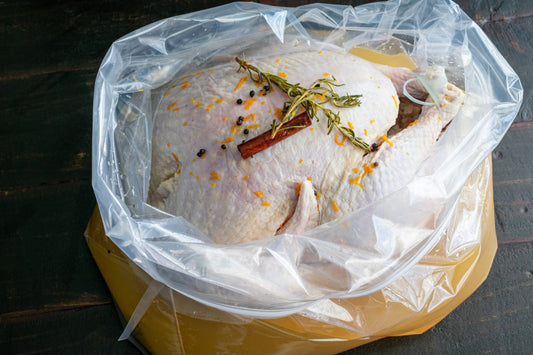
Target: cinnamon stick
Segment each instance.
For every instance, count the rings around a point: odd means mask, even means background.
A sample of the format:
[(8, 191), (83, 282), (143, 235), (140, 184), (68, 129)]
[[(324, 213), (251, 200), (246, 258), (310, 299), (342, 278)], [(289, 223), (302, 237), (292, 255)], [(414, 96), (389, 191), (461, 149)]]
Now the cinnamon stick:
[[(272, 139), (271, 135), (272, 131), (270, 130), (238, 145), (238, 149), (244, 159), (258, 153), (298, 132), (299, 131), (311, 125), (312, 122), (307, 112), (303, 112), (281, 126), (282, 127)], [(292, 126), (298, 126), (298, 127), (283, 129), (285, 127), (290, 127)]]

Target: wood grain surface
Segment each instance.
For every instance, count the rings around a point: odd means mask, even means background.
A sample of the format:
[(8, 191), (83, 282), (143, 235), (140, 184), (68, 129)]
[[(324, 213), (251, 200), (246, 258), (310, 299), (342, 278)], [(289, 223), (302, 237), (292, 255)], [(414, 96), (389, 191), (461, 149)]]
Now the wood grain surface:
[[(0, 354), (50, 353), (133, 354), (138, 352), (130, 342), (116, 342), (122, 328), (109, 293), (89, 252), (82, 235), (95, 203), (91, 185), (91, 137), (93, 86), (99, 64), (113, 41), (138, 28), (163, 18), (222, 4), (228, 1), (112, 1), (26, 1), (0, 1), (0, 162)], [(386, 339), (346, 352), (346, 354), (401, 354), (424, 353), (455, 354), (529, 354), (533, 348), (533, 66), (533, 8), (528, 0), (462, 0), (457, 3), (484, 30), (521, 78), (524, 89), (524, 102), (515, 121), (493, 154), (495, 210), (499, 248), (489, 278), (473, 295), (441, 322), (423, 335)], [(281, 6), (298, 6), (312, 1), (259, 1)], [(329, 3), (357, 5), (372, 1), (321, 1)]]

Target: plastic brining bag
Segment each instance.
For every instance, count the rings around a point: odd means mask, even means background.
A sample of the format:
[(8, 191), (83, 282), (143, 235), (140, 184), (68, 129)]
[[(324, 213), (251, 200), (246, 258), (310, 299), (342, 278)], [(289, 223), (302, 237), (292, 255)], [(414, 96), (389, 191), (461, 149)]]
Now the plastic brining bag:
[[(403, 275), (433, 248), (448, 225), (459, 194), (467, 178), (499, 142), (515, 117), (522, 99), (522, 89), (518, 77), (477, 25), (450, 1), (412, 1), (379, 2), (357, 7), (315, 4), (294, 8), (281, 8), (252, 3), (235, 3), (163, 20), (140, 29), (114, 42), (100, 67), (95, 87), (93, 145), (93, 184), (106, 233), (129, 258), (155, 280), (203, 304), (234, 313), (255, 318), (274, 318), (301, 312), (321, 300), (364, 296), (381, 289)], [(440, 65), (446, 68), (449, 80), (466, 91), (465, 104), (434, 147), (430, 157), (424, 161), (415, 177), (399, 190), (335, 221), (298, 235), (283, 234), (275, 237), (237, 245), (217, 245), (184, 218), (160, 211), (147, 203), (151, 161), (152, 102), (161, 96), (161, 88), (190, 68), (205, 68), (221, 59), (268, 50), (269, 54), (286, 53), (294, 46), (343, 50), (365, 48), (390, 54), (405, 52), (417, 66)]]

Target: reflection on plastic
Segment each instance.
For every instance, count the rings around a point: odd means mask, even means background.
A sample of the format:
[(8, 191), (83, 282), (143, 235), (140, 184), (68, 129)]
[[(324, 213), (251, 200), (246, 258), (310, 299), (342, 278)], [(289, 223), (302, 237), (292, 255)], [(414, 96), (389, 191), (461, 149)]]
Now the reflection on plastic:
[[(86, 233), (88, 245), (103, 275), (120, 310), (126, 318), (138, 325), (133, 335), (153, 354), (202, 354), (223, 353), (244, 354), (257, 353), (259, 348), (263, 353), (334, 354), (385, 337), (418, 334), (424, 332), (447, 315), (479, 286), (487, 276), (496, 251), (496, 242), (490, 161), (488, 157), (467, 181), (454, 208), (448, 229), (439, 238), (435, 247), (406, 273), (388, 286), (372, 294), (357, 298), (325, 300), (315, 304), (299, 314), (276, 319), (254, 319), (223, 312), (192, 300), (156, 282), (124, 255), (105, 234), (98, 210), (93, 214)], [(134, 330), (127, 327), (124, 333)]]
[[(152, 278), (205, 305), (246, 317), (271, 319), (299, 313), (342, 328), (348, 334), (367, 331), (369, 323), (360, 315), (328, 317), (337, 307), (327, 299), (360, 297), (372, 294), (397, 280), (414, 293), (408, 297), (393, 290), (372, 302), (376, 305), (391, 299), (413, 301), (408, 308), (419, 309), (424, 303), (414, 302), (433, 280), (413, 284), (406, 276), (439, 243), (440, 237), (449, 226), (458, 196), (467, 178), (499, 142), (515, 117), (522, 100), (522, 88), (517, 76), (476, 24), (450, 1), (409, 0), (369, 4), (357, 8), (319, 4), (290, 9), (241, 2), (164, 20), (138, 30), (116, 41), (104, 58), (95, 83), (93, 146), (93, 184), (106, 233), (125, 255)], [(418, 175), (402, 189), (333, 223), (316, 228), (303, 235), (289, 235), (233, 246), (216, 245), (183, 218), (169, 215), (146, 204), (150, 173), (152, 100), (177, 73), (214, 64), (243, 53), (276, 55), (306, 47), (348, 49), (355, 47), (369, 48), (391, 54), (406, 52), (419, 67), (436, 64), (445, 66), (450, 77), (467, 92), (465, 105), (435, 146), (431, 156), (421, 166)], [(309, 329), (307, 319), (302, 327), (301, 315), (290, 319), (295, 329)], [(451, 292), (448, 285), (441, 292)]]

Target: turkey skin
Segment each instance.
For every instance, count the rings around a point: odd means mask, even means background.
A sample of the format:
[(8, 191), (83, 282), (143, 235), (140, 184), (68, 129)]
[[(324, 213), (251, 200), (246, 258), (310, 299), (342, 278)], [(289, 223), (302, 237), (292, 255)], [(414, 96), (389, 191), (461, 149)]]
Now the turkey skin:
[[(237, 145), (269, 130), (274, 119), (279, 119), (281, 110), (288, 97), (274, 85), (271, 92), (264, 91), (264, 83), (255, 83), (234, 61), (179, 77), (168, 86), (154, 112), (149, 202), (157, 208), (186, 219), (217, 243), (236, 244), (274, 236), (281, 233), (299, 233), (337, 218), (389, 193), (412, 176), (447, 122), (455, 115), (462, 100), (462, 92), (448, 83), (440, 94), (440, 105), (425, 107), (416, 123), (393, 137), (387, 137), (387, 132), (396, 122), (399, 101), (398, 84), (413, 76), (408, 72), (373, 64), (348, 53), (325, 51), (308, 51), (288, 55), (245, 59), (262, 71), (278, 75), (307, 89), (318, 78), (334, 78), (340, 86), (333, 88), (340, 95), (360, 95), (360, 106), (339, 108), (325, 102), (324, 106), (340, 114), (340, 124), (351, 128), (356, 135), (370, 145), (379, 143), (380, 147), (376, 152), (367, 153), (354, 145), (334, 128), (328, 135), (328, 120), (320, 110), (311, 126), (247, 159), (243, 159)], [(324, 100), (318, 95), (313, 99), (320, 103)]]

